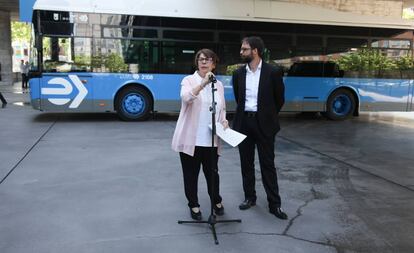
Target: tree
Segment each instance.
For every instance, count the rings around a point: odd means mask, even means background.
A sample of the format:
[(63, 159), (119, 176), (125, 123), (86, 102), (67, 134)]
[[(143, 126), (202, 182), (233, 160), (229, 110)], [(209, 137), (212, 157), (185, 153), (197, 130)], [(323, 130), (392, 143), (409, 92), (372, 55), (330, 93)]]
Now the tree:
[(404, 56), (400, 58), (395, 61), (397, 67), (400, 72), (400, 78), (404, 78), (405, 75), (410, 77), (410, 75), (412, 79), (412, 71), (414, 68), (414, 62), (412, 57), (410, 56)]
[(412, 8), (407, 8), (403, 9), (403, 11), (402, 18), (405, 19), (412, 19), (410, 20), (414, 19), (414, 9)]
[(29, 24), (22, 22), (11, 22), (12, 40), (13, 41), (27, 42), (28, 43), (30, 42), (31, 32), (31, 27)]
[(127, 72), (128, 68), (128, 65), (124, 63), (124, 59), (119, 55), (114, 53), (111, 53), (105, 57), (104, 63), (106, 68), (109, 69), (110, 72)]
[(357, 51), (342, 55), (336, 62), (342, 70), (356, 72), (361, 78), (361, 74), (364, 77), (383, 77), (385, 71), (395, 70), (404, 64), (408, 64), (405, 62), (398, 64), (398, 61), (392, 59), (383, 54), (384, 53), (377, 49), (361, 49)]

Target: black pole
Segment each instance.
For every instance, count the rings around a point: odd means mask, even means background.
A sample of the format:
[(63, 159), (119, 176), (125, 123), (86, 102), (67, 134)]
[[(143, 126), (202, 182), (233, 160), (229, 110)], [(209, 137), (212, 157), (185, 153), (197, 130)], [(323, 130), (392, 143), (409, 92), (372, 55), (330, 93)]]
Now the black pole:
[(218, 168), (216, 165), (214, 157), (216, 155), (214, 152), (214, 139), (216, 135), (216, 119), (215, 121), (216, 113), (216, 105), (214, 92), (216, 91), (215, 84), (217, 81), (214, 76), (210, 76), (211, 87), (212, 97), (212, 103), (210, 109), (212, 115), (211, 120), (212, 118), (212, 129), (211, 152), (211, 163), (212, 167), (211, 172), (211, 186), (210, 184), (211, 200), (210, 215), (207, 221), (183, 221), (179, 220), (178, 223), (179, 224), (197, 223), (204, 224), (204, 223), (209, 224), (212, 232), (215, 244), (219, 244), (215, 227), (216, 223), (224, 223), (237, 222), (241, 223), (241, 219), (223, 220), (217, 220), (214, 211), (214, 205), (215, 193), (214, 188), (216, 179), (215, 175), (218, 174)]

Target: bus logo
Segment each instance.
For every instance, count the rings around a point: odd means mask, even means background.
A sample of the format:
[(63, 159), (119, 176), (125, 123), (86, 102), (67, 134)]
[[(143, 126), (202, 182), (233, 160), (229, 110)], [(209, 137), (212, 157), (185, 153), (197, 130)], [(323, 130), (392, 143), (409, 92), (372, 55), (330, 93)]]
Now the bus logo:
[[(74, 75), (69, 75), (69, 79), (73, 82), (69, 82), (69, 80), (59, 77), (54, 78), (48, 81), (48, 85), (55, 85), (58, 87), (48, 88), (42, 88), (40, 92), (44, 95), (65, 95), (67, 96), (72, 93), (74, 85), (78, 89), (78, 93), (69, 106), (69, 108), (78, 108), (81, 103), (84, 99), (88, 93), (88, 91), (82, 83), (78, 76)], [(65, 105), (72, 100), (69, 98), (47, 98), (51, 103), (57, 105)]]

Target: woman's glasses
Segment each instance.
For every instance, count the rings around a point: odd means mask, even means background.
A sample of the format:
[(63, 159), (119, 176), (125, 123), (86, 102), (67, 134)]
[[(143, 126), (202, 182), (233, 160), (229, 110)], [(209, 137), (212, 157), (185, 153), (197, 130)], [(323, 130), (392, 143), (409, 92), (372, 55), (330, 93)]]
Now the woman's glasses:
[(213, 58), (209, 57), (210, 58), (199, 57), (198, 60), (198, 62), (205, 62), (209, 63), (213, 61)]

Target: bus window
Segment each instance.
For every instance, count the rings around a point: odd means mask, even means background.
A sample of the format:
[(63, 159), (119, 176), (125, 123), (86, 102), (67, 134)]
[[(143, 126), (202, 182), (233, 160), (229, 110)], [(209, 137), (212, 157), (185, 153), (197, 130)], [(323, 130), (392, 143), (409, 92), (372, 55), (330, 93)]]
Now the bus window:
[(288, 72), (288, 76), (292, 76), (311, 77), (323, 77), (323, 62), (301, 62), (299, 63), (294, 63), (291, 67)]
[(161, 68), (163, 73), (190, 73), (195, 71), (194, 61), (194, 57), (197, 51), (203, 48), (214, 48), (214, 45), (205, 43), (194, 43), (184, 42), (163, 42), (162, 44), (161, 57), (162, 55), (161, 64), (162, 64)]
[(43, 37), (43, 68), (45, 72), (69, 72), (90, 71), (91, 59), (91, 40), (88, 38), (65, 38), (47, 37)]

